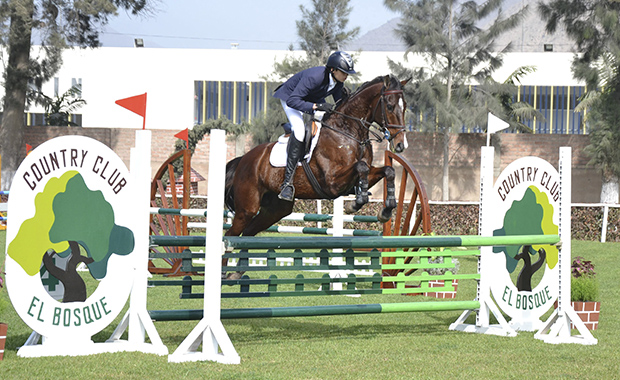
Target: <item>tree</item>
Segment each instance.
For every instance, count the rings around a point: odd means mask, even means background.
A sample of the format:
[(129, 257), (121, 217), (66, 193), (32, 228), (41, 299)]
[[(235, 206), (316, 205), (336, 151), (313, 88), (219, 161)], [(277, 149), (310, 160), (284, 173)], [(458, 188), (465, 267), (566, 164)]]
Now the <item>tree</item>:
[[(305, 51), (305, 57), (297, 58), (290, 56), (285, 57), (283, 61), (274, 63), (274, 72), (264, 78), (271, 82), (281, 82), (298, 72), (311, 67), (325, 65), (327, 59), (331, 53), (352, 40), (359, 34), (359, 27), (348, 30), (349, 15), (352, 9), (349, 5), (349, 0), (312, 0), (313, 9), (309, 10), (300, 4), (303, 19), (296, 21), (297, 33), (300, 38), (300, 49)], [(254, 143), (259, 144), (275, 140), (284, 131), (279, 126), (288, 121), (278, 99), (270, 99), (266, 114), (255, 118), (250, 127)], [(289, 50), (293, 50), (292, 44)]]
[(568, 36), (575, 41), (580, 54), (574, 57), (572, 65), (573, 76), (586, 82), (588, 96), (583, 98), (579, 108), (592, 107), (586, 119), (590, 127), (590, 145), (585, 149), (591, 158), (591, 162), (601, 170), (603, 183), (601, 194), (601, 202), (618, 203), (620, 190), (620, 114), (618, 104), (620, 93), (620, 1), (598, 0), (587, 1), (581, 0), (554, 0), (547, 3), (538, 3), (538, 11), (546, 22), (546, 30), (552, 34), (560, 27), (564, 28)]
[[(385, 5), (392, 10), (401, 13), (402, 19), (396, 31), (399, 36), (408, 46), (404, 56), (420, 54), (427, 64), (427, 68), (408, 69), (400, 64), (390, 63), (391, 68), (397, 73), (409, 72), (417, 83), (406, 92), (409, 98), (408, 103), (414, 105), (413, 111), (426, 115), (422, 122), (425, 128), (439, 131), (443, 136), (443, 167), (442, 196), (443, 200), (449, 200), (449, 148), (450, 134), (462, 126), (477, 126), (486, 124), (486, 115), (490, 111), (502, 116), (502, 108), (498, 99), (491, 91), (484, 91), (482, 86), (477, 90), (470, 90), (469, 84), (490, 85), (492, 73), (503, 64), (502, 54), (510, 50), (510, 44), (501, 48), (495, 47), (495, 39), (503, 33), (517, 26), (526, 11), (527, 6), (509, 17), (504, 17), (501, 11), (503, 0), (489, 0), (479, 4), (473, 1), (461, 2), (457, 0), (385, 0)], [(483, 20), (491, 20), (484, 29), (481, 25)]]
[(43, 98), (42, 102), (45, 108), (45, 122), (47, 126), (78, 126), (69, 120), (71, 114), (86, 104), (85, 100), (81, 98), (81, 85), (74, 85), (64, 93), (54, 98), (48, 97), (47, 95), (41, 94), (39, 95)]
[(515, 101), (515, 96), (522, 77), (537, 70), (535, 66), (521, 66), (511, 73), (507, 79), (503, 82), (502, 91), (495, 94), (499, 99), (503, 109), (504, 113), (507, 117), (506, 122), (508, 122), (511, 130), (527, 133), (531, 133), (533, 130), (526, 125), (521, 121), (527, 120), (531, 120), (535, 118), (542, 121), (546, 121), (544, 115), (535, 109), (531, 104), (521, 101), (519, 102)]
[(590, 126), (590, 144), (586, 147), (585, 151), (591, 158), (590, 163), (598, 167), (601, 172), (603, 181), (601, 190), (600, 201), (604, 203), (617, 203), (619, 199), (620, 159), (620, 108), (618, 105), (620, 98), (620, 75), (615, 75), (613, 79), (608, 85), (600, 94), (597, 100), (593, 104), (588, 114), (588, 118)]
[[(41, 84), (53, 77), (62, 64), (61, 51), (68, 46), (87, 47), (99, 47), (98, 31), (118, 9), (128, 10), (134, 15), (147, 13), (149, 0), (109, 0), (87, 1), (57, 0), (0, 0), (1, 44), (5, 46), (8, 54), (3, 75), (5, 91), (2, 122), (0, 126), (0, 155), (2, 159), (2, 167), (0, 188), (7, 189), (19, 164), (25, 155), (24, 132), (24, 112), (28, 103), (40, 101), (36, 91), (29, 91), (29, 86), (40, 88)], [(40, 46), (33, 49), (32, 42), (33, 38), (40, 39)]]
[[(227, 135), (237, 137), (243, 134), (247, 131), (247, 124), (245, 121), (240, 124), (236, 124), (226, 118), (222, 118), (218, 119), (211, 119), (200, 125), (196, 125), (188, 131), (188, 142), (187, 144), (193, 155), (197, 144), (203, 139), (206, 134), (210, 134), (211, 129), (221, 129), (226, 131)], [(175, 143), (175, 153), (186, 148), (186, 141), (179, 139)]]
[(293, 57), (287, 57), (281, 62), (274, 65), (274, 74), (278, 80), (283, 80), (304, 69), (325, 64), (330, 54), (334, 51), (339, 50), (341, 46), (353, 40), (359, 33), (359, 26), (347, 31), (350, 13), (352, 9), (349, 5), (349, 0), (312, 0), (313, 11), (299, 5), (303, 19), (296, 21), (297, 33), (301, 40), (299, 44), (301, 50), (306, 51), (306, 57), (297, 59)]
[(268, 142), (276, 141), (283, 132), (282, 124), (288, 122), (288, 120), (280, 103), (280, 99), (272, 97), (268, 99), (267, 112), (253, 119), (251, 126), (251, 131), (253, 143), (257, 145)]

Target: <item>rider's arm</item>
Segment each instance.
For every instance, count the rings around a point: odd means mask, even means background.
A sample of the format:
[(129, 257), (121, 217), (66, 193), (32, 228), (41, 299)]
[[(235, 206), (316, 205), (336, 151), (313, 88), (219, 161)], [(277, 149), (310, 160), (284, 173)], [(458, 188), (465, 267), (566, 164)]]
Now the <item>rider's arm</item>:
[(318, 77), (310, 75), (306, 75), (300, 80), (293, 91), (289, 97), (286, 101), (287, 105), (292, 108), (302, 111), (302, 112), (311, 114), (317, 105), (304, 99), (310, 92), (316, 88), (321, 85), (322, 80)]

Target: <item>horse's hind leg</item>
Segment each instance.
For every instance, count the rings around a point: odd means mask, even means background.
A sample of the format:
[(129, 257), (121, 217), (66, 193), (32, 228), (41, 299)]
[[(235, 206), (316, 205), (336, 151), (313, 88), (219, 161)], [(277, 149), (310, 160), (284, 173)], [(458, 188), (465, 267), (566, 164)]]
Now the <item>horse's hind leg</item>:
[[(232, 226), (226, 231), (225, 236), (240, 236), (242, 233), (252, 221), (258, 212), (260, 207), (260, 194), (254, 188), (244, 193), (239, 192), (242, 197), (238, 195), (235, 198), (235, 215), (233, 219)], [(244, 272), (229, 273), (228, 275), (224, 270), (222, 273), (222, 278), (233, 279), (240, 279)], [(228, 258), (222, 258), (222, 267), (226, 267), (228, 264)]]
[(260, 232), (264, 231), (272, 225), (291, 213), (293, 208), (294, 202), (285, 201), (278, 198), (276, 194), (271, 192), (265, 194), (262, 199), (260, 211), (250, 222), (243, 231), (243, 236), (253, 236)]
[[(285, 201), (278, 198), (276, 193), (270, 192), (264, 195), (261, 203), (260, 212), (251, 214), (244, 214), (243, 221), (238, 221), (236, 230), (231, 229), (225, 234), (229, 236), (236, 236), (241, 234), (244, 236), (253, 236), (260, 232), (265, 230), (285, 216), (291, 213), (294, 202)], [(241, 278), (245, 272), (241, 271), (230, 273), (222, 273), (223, 278), (234, 280)], [(222, 259), (222, 266), (227, 266), (227, 259)], [(244, 227), (242, 231), (238, 231), (240, 226)], [(232, 235), (231, 230), (237, 235)], [(236, 225), (233, 220), (233, 227)], [(238, 214), (235, 215), (236, 221)]]

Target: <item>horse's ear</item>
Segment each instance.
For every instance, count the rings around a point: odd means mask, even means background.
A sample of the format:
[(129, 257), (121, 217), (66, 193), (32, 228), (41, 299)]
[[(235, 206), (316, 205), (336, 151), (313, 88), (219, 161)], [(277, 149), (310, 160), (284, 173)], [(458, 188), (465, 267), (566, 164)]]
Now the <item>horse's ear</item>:
[(411, 77), (408, 78), (400, 82), (402, 87), (403, 87), (413, 78)]
[(389, 88), (391, 79), (391, 76), (389, 75), (387, 75), (383, 77), (384, 86), (385, 88)]

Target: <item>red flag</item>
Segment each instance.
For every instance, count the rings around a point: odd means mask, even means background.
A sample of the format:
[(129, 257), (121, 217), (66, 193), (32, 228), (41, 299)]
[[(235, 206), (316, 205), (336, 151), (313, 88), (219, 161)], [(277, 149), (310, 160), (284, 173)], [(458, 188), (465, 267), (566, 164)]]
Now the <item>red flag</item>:
[(146, 109), (147, 93), (139, 95), (118, 100), (115, 103), (143, 117), (143, 129), (145, 129), (145, 121)]
[(189, 149), (188, 134), (188, 128), (186, 128), (186, 129), (174, 135), (174, 137), (176, 137), (185, 141), (186, 141), (186, 145), (187, 149)]
[(27, 153), (26, 152), (27, 156), (33, 148), (32, 146), (26, 143)]

